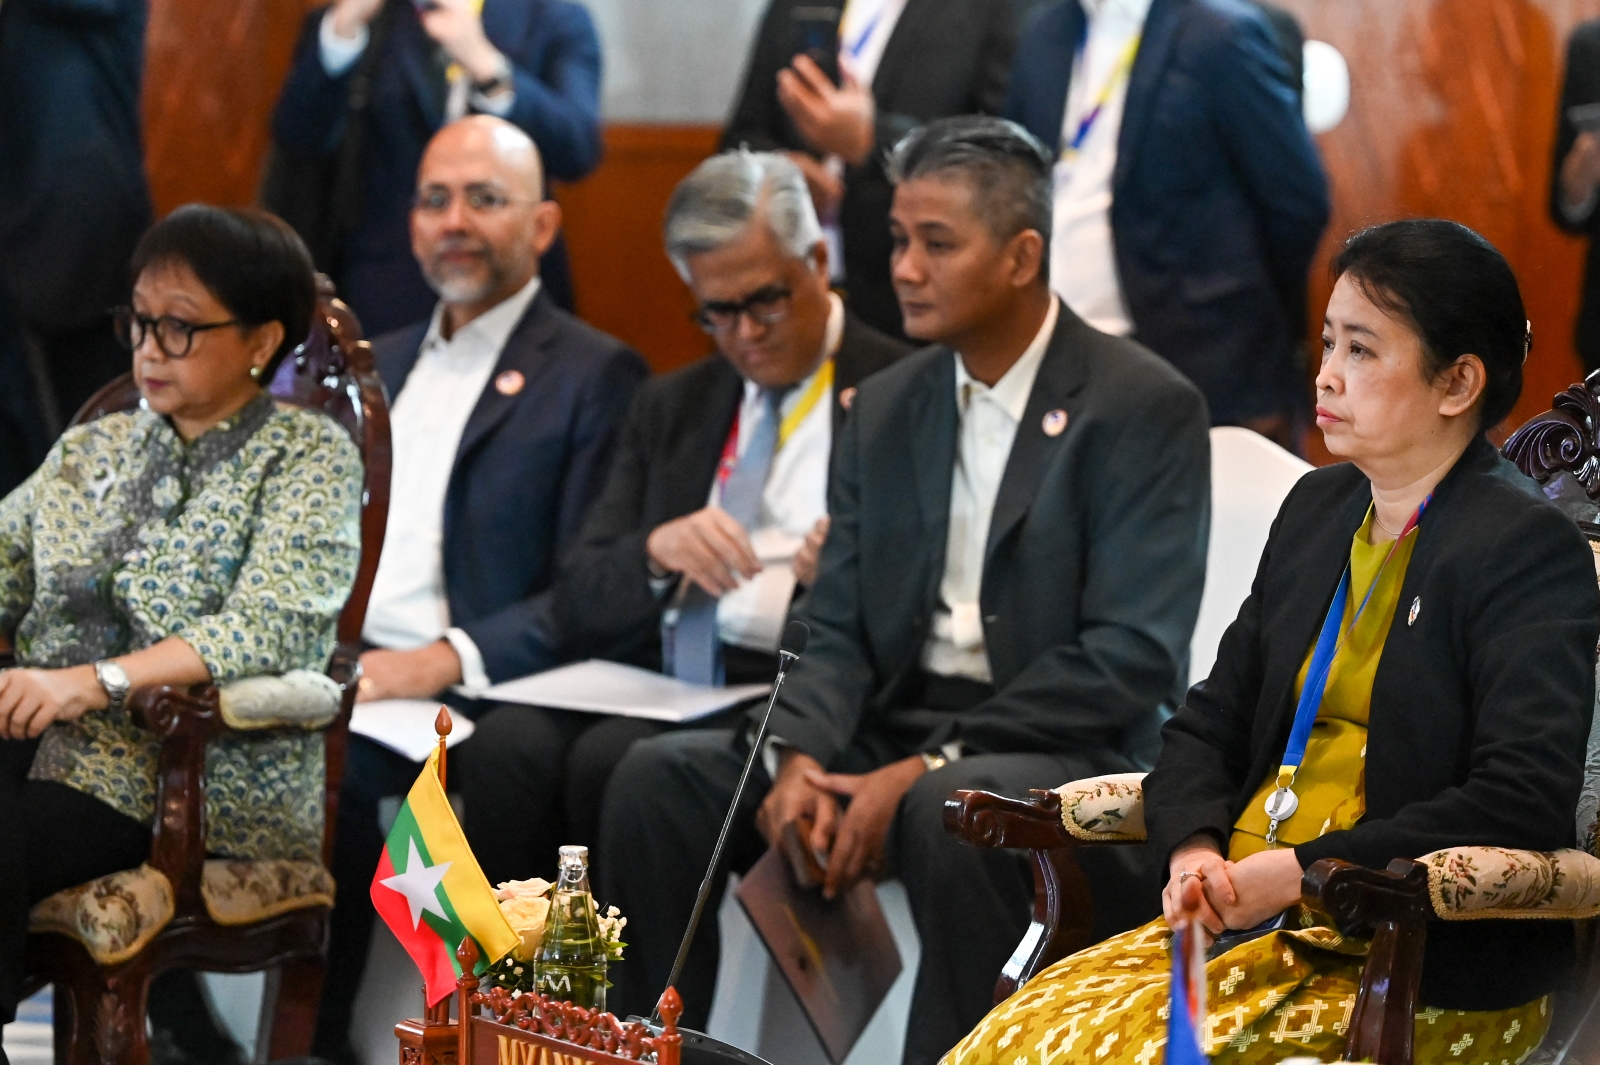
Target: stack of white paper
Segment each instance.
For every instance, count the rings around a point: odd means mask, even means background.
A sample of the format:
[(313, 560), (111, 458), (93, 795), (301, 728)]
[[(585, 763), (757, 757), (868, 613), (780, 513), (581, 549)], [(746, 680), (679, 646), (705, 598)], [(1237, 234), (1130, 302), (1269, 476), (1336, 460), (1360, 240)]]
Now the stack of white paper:
[(588, 660), (497, 685), (475, 694), (481, 699), (603, 714), (636, 717), (678, 723), (695, 720), (731, 706), (766, 695), (771, 689), (770, 683), (724, 687), (701, 686), (631, 666), (600, 660)]

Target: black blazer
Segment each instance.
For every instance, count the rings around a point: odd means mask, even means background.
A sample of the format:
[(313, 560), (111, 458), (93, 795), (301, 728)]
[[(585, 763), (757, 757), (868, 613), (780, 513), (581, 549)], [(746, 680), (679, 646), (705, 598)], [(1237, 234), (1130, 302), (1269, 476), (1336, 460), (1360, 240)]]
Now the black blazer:
[(12, 299), (15, 314), (24, 324), (48, 330), (88, 327), (129, 296), (128, 261), (152, 214), (141, 150), (141, 88), (146, 6), (139, 0), (9, 0), (0, 4), (0, 264), (0, 281)]
[(1600, 242), (1594, 239), (1600, 232), (1600, 210), (1592, 210), (1587, 217), (1576, 221), (1569, 219), (1561, 207), (1560, 173), (1562, 165), (1579, 132), (1566, 114), (1571, 106), (1600, 102), (1600, 19), (1583, 22), (1575, 27), (1568, 44), (1564, 85), (1560, 101), (1551, 177), (1550, 214), (1556, 225), (1570, 232), (1589, 237), (1579, 312), (1575, 325), (1575, 343), (1586, 373), (1600, 367)]
[[(1594, 696), (1595, 646), (1600, 633), (1600, 600), (1591, 553), (1576, 526), (1480, 436), (1439, 486), (1423, 519), (1372, 689), (1365, 777), (1367, 815), (1360, 824), (1294, 848), (1303, 867), (1328, 856), (1374, 868), (1460, 844), (1550, 850), (1574, 845), (1575, 817)], [(1294, 714), (1294, 679), (1322, 623), (1371, 499), (1369, 481), (1351, 464), (1307, 473), (1283, 502), (1251, 592), (1221, 643), (1213, 671), (1166, 726), (1160, 759), (1143, 786), (1152, 850), (1163, 857), (1193, 832), (1210, 832), (1224, 844), (1245, 804), (1281, 760)], [(1421, 991), (1424, 1003), (1434, 1007), (1475, 1010), (1507, 1008), (1548, 991), (1573, 936), (1567, 923), (1540, 921), (1431, 922)]]
[[(893, 336), (903, 335), (902, 316), (888, 275), (891, 246), (887, 217), (894, 192), (883, 170), (883, 157), (901, 137), (920, 124), (934, 118), (972, 113), (999, 114), (1017, 36), (1012, 0), (908, 0), (886, 46), (872, 86), (877, 112), (875, 149), (864, 164), (847, 172), (840, 216), (850, 308), (870, 325)], [(746, 144), (753, 150), (808, 150), (776, 96), (776, 76), (796, 55), (795, 7), (819, 8), (815, 0), (772, 0), (759, 30), (736, 105), (722, 136), (723, 150)], [(830, 0), (820, 8), (842, 13), (843, 3)]]
[[(687, 367), (654, 378), (640, 388), (624, 425), (609, 478), (583, 529), (579, 543), (563, 561), (556, 591), (557, 612), (569, 657), (604, 657), (658, 670), (661, 665), (660, 630), (661, 604), (650, 588), (645, 541), (658, 525), (704, 508), (727, 436), (743, 395), (743, 380), (724, 357), (715, 353)], [(846, 412), (839, 398), (866, 378), (903, 356), (908, 349), (847, 314), (835, 365), (833, 424), (835, 441)]]
[[(1110, 216), (1119, 282), (1137, 340), (1168, 359), (1200, 387), (1219, 425), (1306, 407), (1305, 324), (1308, 271), (1329, 215), (1329, 192), (1320, 159), (1301, 115), (1299, 90), (1278, 37), (1259, 8), (1232, 0), (1153, 0), (1130, 77), (1119, 135)], [(1066, 96), (1086, 16), (1079, 0), (1064, 0), (1034, 17), (1020, 43), (1004, 112), (1053, 148), (1060, 145)]]
[[(649, 368), (635, 351), (556, 307), (542, 290), (511, 334), (461, 436), (446, 496), (442, 554), (452, 624), (464, 630), (480, 649), (490, 681), (498, 683), (557, 665), (559, 641), (551, 612), (551, 591), (558, 552), (575, 542), (584, 517), (602, 487), (624, 411)], [(418, 357), (428, 327), (425, 323), (378, 338), (374, 345), (379, 370), (390, 396), (397, 396)], [(509, 370), (520, 371), (526, 383), (517, 394), (506, 396), (495, 387), (495, 378)], [(391, 491), (403, 494), (407, 485), (396, 482)]]
[[(814, 584), (798, 612), (812, 629), (807, 654), (794, 666), (772, 717), (771, 732), (827, 765), (863, 730), (930, 748), (957, 738), (975, 752), (1076, 752), (1102, 773), (1130, 769), (1154, 755), (1134, 742), (1155, 739), (1161, 707), (1178, 701), (1203, 581), (1209, 523), (1209, 443), (1205, 405), (1197, 389), (1158, 357), (1134, 343), (1094, 331), (1063, 306), (1015, 437), (993, 511), (980, 596), (985, 638), (997, 693), (967, 712), (937, 713), (903, 705), (931, 629), (943, 574), (958, 426), (954, 353), (943, 345), (926, 348), (862, 384), (833, 457), (829, 507), (833, 522)], [(1069, 418), (1063, 433), (1047, 436), (1042, 419), (1059, 409)]]

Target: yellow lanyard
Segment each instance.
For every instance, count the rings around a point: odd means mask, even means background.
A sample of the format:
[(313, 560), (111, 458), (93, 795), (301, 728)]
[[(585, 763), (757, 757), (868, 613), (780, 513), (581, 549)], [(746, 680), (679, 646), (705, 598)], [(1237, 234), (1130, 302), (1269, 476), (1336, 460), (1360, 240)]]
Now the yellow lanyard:
[[(1137, 55), (1142, 35), (1137, 33), (1123, 50), (1094, 102), (1079, 123), (1073, 137), (1062, 149), (1061, 159), (1069, 161), (1075, 157), (1116, 89), (1129, 75)], [(1084, 59), (1086, 52), (1080, 48), (1079, 61)]]
[(829, 393), (834, 380), (834, 360), (829, 358), (814, 375), (812, 381), (793, 408), (780, 422), (777, 447), (781, 449), (825, 395)]

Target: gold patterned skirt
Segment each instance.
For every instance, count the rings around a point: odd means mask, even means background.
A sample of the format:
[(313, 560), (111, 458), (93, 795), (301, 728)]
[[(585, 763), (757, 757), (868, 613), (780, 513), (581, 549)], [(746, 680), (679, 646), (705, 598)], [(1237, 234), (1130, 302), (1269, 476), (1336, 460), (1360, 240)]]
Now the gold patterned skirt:
[[(1170, 929), (1160, 919), (1073, 955), (1044, 971), (995, 1009), (944, 1058), (943, 1065), (1053, 1065), (1082, 1062), (1098, 1065), (1161, 1065), (1165, 1058), (1170, 976)], [(1367, 941), (1342, 937), (1332, 929), (1312, 925), (1291, 931), (1279, 931), (1241, 944), (1207, 964), (1205, 1051), (1217, 1065), (1255, 1065), (1303, 1055), (1330, 1061), (1341, 1057), (1357, 994)], [(1416, 1017), (1415, 1057), (1418, 1062), (1517, 1065), (1536, 1049), (1549, 1027), (1548, 999), (1542, 998), (1512, 1009), (1480, 1012), (1424, 1009)]]

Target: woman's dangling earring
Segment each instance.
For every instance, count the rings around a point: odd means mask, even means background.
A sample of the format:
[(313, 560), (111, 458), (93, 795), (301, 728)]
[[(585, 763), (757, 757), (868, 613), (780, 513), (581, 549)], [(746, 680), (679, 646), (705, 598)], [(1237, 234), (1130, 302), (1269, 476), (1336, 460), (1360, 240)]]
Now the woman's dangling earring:
[(259, 366), (252, 366), (249, 371), (249, 374), (252, 380), (259, 381), (262, 373), (262, 368)]

